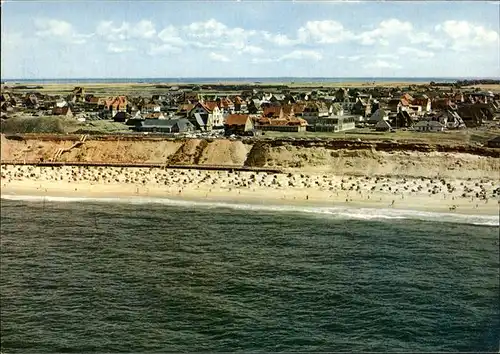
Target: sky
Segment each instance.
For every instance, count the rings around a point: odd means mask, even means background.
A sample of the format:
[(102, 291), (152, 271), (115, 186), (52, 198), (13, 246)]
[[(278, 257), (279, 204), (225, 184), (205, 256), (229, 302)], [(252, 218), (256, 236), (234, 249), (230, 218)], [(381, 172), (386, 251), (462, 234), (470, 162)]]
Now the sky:
[(393, 1), (254, 1), (247, 0), (215, 1), (52, 1), (2, 0), (1, 43), (1, 79), (84, 78), (270, 77), (500, 77), (500, 3), (476, 1)]

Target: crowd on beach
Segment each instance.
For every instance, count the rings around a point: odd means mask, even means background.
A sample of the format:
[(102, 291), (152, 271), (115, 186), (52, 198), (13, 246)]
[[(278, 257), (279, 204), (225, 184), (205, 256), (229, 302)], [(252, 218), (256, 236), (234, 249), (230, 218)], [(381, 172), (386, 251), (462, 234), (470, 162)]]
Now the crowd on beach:
[(420, 201), (431, 204), (438, 203), (453, 211), (462, 204), (473, 208), (480, 208), (492, 200), (495, 205), (500, 195), (500, 180), (478, 179), (457, 180), (441, 178), (429, 178), (369, 176), (340, 176), (316, 173), (286, 173), (276, 174), (263, 172), (194, 170), (150, 168), (73, 166), (45, 167), (22, 165), (2, 165), (1, 171), (2, 186), (6, 191), (17, 183), (24, 182), (36, 187), (39, 193), (47, 192), (47, 186), (55, 186), (66, 193), (77, 192), (79, 188), (91, 192), (104, 187), (119, 186), (132, 191), (138, 195), (157, 195), (161, 192), (168, 196), (194, 195), (204, 198), (215, 196), (239, 196), (242, 192), (246, 196), (262, 197), (266, 199), (281, 199), (309, 201), (334, 200), (345, 203), (360, 201), (389, 203), (391, 207), (408, 204), (408, 200)]

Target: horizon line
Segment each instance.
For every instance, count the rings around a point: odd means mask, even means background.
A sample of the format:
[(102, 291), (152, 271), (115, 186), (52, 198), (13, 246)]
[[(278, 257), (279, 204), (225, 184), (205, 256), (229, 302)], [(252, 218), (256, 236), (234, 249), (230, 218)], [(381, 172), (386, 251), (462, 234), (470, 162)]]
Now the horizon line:
[(160, 77), (58, 77), (26, 78), (0, 78), (1, 81), (32, 80), (88, 80), (92, 79), (103, 80), (109, 80), (142, 79), (146, 80), (159, 79), (205, 79), (203, 80), (212, 79), (256, 79), (500, 79), (500, 77), (467, 76), (386, 76), (247, 76), (249, 77), (241, 76), (212, 76), (208, 77), (194, 76), (173, 76), (169, 77), (167, 76), (163, 77), (159, 76)]

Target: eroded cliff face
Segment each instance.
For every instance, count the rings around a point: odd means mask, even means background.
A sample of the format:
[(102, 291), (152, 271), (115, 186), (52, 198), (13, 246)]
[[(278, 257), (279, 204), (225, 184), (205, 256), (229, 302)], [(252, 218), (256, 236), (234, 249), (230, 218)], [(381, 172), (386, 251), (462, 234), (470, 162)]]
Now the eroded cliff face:
[[(500, 150), (481, 147), (464, 146), (417, 144), (387, 142), (371, 142), (328, 140), (294, 140), (290, 139), (270, 140), (186, 139), (182, 140), (166, 139), (150, 139), (106, 137), (91, 137), (85, 143), (62, 154), (57, 161), (72, 162), (156, 163), (160, 164), (219, 165), (280, 168), (286, 170), (324, 173), (370, 175), (433, 176), (464, 178), (489, 178), (500, 179)], [(79, 137), (66, 136), (44, 137), (27, 136), (9, 139), (2, 134), (1, 141), (1, 161), (23, 161), (30, 162), (49, 161), (59, 148), (68, 149)]]

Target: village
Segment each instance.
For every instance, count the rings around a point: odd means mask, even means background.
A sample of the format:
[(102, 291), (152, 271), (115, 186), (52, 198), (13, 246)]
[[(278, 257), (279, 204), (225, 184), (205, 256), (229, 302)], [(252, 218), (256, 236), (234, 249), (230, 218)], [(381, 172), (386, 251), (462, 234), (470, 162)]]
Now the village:
[(146, 97), (140, 92), (129, 95), (106, 96), (91, 92), (84, 87), (76, 87), (67, 94), (47, 94), (30, 87), (3, 86), (1, 97), (1, 124), (17, 117), (61, 117), (75, 120), (85, 125), (97, 121), (111, 121), (122, 125), (122, 133), (180, 135), (184, 137), (221, 136), (249, 136), (264, 135), (269, 131), (286, 133), (313, 132), (333, 133), (363, 129), (383, 132), (412, 131), (416, 133), (471, 129), (490, 126), (498, 128), (500, 115), (500, 94), (471, 87), (459, 88), (452, 86), (438, 87), (432, 85), (411, 85), (402, 89), (398, 87), (320, 88), (309, 90), (294, 90), (286, 86), (271, 87), (243, 86), (240, 91), (223, 87), (186, 85), (182, 87), (162, 85), (157, 87), (157, 92)]

